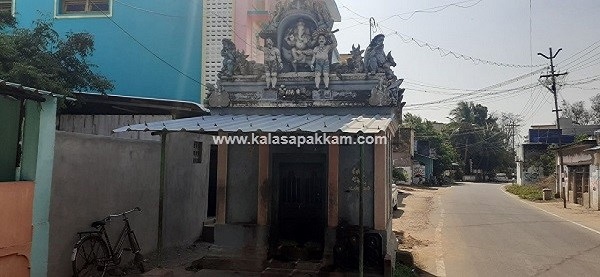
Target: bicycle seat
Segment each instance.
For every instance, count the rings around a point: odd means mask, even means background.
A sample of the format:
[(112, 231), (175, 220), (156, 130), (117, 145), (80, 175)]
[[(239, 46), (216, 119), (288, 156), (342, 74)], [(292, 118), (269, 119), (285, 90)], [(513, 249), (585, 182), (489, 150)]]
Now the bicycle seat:
[(97, 229), (102, 226), (106, 225), (106, 222), (104, 221), (96, 221), (92, 223), (91, 226), (92, 227)]

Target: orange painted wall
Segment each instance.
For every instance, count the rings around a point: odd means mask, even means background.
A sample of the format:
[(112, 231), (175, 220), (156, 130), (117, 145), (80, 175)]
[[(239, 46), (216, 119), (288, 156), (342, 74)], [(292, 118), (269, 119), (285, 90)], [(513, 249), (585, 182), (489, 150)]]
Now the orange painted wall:
[(0, 182), (0, 276), (7, 276), (22, 277), (29, 276), (30, 266), (30, 259), (32, 239), (32, 224), (33, 202), (34, 182)]

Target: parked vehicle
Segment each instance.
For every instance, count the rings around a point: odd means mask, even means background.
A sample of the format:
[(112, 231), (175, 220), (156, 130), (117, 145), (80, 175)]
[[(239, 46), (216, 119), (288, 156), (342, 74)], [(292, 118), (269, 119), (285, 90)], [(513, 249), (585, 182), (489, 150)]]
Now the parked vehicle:
[(495, 181), (500, 182), (509, 182), (510, 180), (505, 173), (496, 173), (494, 179)]
[[(74, 277), (91, 276), (104, 276), (108, 269), (119, 265), (124, 251), (131, 251), (134, 255), (134, 264), (142, 274), (144, 271), (143, 258), (140, 247), (134, 232), (131, 228), (126, 214), (134, 212), (141, 212), (141, 208), (137, 207), (133, 209), (116, 215), (110, 215), (103, 219), (92, 223), (91, 227), (97, 229), (93, 231), (79, 232), (78, 234), (80, 238), (74, 247), (71, 258)], [(113, 248), (106, 230), (106, 224), (116, 217), (121, 217), (124, 223), (123, 227), (116, 243)], [(127, 239), (130, 248), (123, 247)]]

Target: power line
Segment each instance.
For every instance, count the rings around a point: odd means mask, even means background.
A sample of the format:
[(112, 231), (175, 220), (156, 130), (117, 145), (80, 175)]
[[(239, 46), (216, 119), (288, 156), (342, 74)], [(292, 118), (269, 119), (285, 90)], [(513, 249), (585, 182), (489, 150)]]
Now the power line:
[[(579, 63), (575, 63), (581, 60), (582, 58), (600, 48), (600, 45), (596, 46), (596, 47), (584, 53), (583, 52), (589, 49), (599, 43), (600, 43), (600, 39), (591, 44), (585, 48), (563, 60), (562, 62), (567, 62), (561, 66), (567, 68), (570, 66), (572, 67), (577, 65)], [(576, 59), (572, 60), (570, 60), (574, 58)], [(577, 55), (581, 54), (580, 56)], [(578, 56), (577, 58), (574, 57)]]
[[(484, 92), (516, 82), (524, 79), (532, 75), (536, 75), (547, 68), (542, 68), (531, 72), (514, 78), (494, 85), (478, 90), (472, 92), (466, 93), (463, 95), (451, 97), (439, 100), (432, 101), (409, 105), (404, 106), (406, 107), (423, 106), (425, 105), (438, 104), (453, 100), (458, 100), (464, 97), (471, 96)], [(521, 87), (513, 89), (507, 91), (522, 89), (525, 87)]]
[(475, 96), (468, 98), (457, 99), (450, 101), (439, 101), (442, 103), (413, 106), (405, 107), (405, 109), (410, 111), (419, 110), (440, 110), (444, 108), (450, 108), (459, 102), (465, 102), (475, 100), (477, 100), (477, 102), (482, 104), (495, 102), (503, 100), (514, 97), (518, 94), (539, 86), (538, 84), (533, 83), (525, 86), (505, 90), (499, 93), (491, 94), (493, 93), (488, 93), (482, 96)]
[[(600, 64), (600, 62), (598, 62), (600, 59), (600, 53), (597, 54), (588, 58), (588, 60), (584, 63), (580, 63), (580, 64), (575, 66), (570, 69), (569, 70), (569, 71), (574, 72), (582, 70), (596, 65)], [(596, 57), (595, 59), (591, 60), (590, 59), (594, 57)]]
[[(384, 22), (392, 18), (396, 17), (402, 20), (409, 20), (417, 14), (420, 13), (436, 13), (444, 10), (450, 7), (467, 8), (473, 7), (477, 5), (483, 1), (484, 0), (480, 0), (471, 5), (462, 6), (461, 3), (462, 4), (475, 1), (477, 0), (466, 0), (468, 1), (464, 1), (443, 5), (425, 9), (417, 10), (410, 12), (401, 13), (390, 16), (382, 20), (381, 22)], [(410, 15), (407, 17), (402, 17), (402, 15)]]
[(534, 65), (514, 64), (498, 62), (493, 61), (484, 59), (478, 58), (457, 52), (443, 48), (439, 46), (420, 40), (414, 38), (407, 35), (403, 34), (388, 27), (382, 25), (382, 27), (387, 29), (391, 31), (388, 35), (392, 34), (398, 36), (403, 42), (408, 44), (413, 43), (421, 48), (427, 48), (434, 52), (439, 52), (441, 57), (451, 56), (457, 59), (462, 59), (466, 61), (470, 61), (476, 65), (483, 64), (501, 67), (518, 68), (536, 68), (544, 65), (542, 64)]
[[(120, 0), (113, 0), (116, 2), (128, 7), (144, 12), (158, 15), (167, 17), (176, 18), (180, 18), (183, 16), (173, 15), (167, 14), (151, 10), (150, 10), (135, 6), (131, 4), (126, 3)], [(96, 4), (92, 2), (95, 6)]]
[[(394, 34), (400, 38), (403, 42), (408, 44), (413, 43), (422, 48), (427, 48), (434, 52), (438, 52), (441, 57), (452, 56), (457, 59), (461, 59), (472, 62), (477, 65), (478, 64), (484, 64), (496, 66), (501, 67), (524, 68), (534, 68), (543, 66), (542, 64), (538, 65), (532, 65), (514, 64), (498, 62), (493, 61), (474, 57), (468, 55), (462, 54), (458, 52), (446, 49), (424, 41), (416, 39), (407, 35), (401, 33), (394, 29), (380, 24), (379, 26), (386, 29), (392, 31), (386, 35)], [(342, 5), (342, 7), (357, 16), (364, 19), (370, 19), (367, 17), (362, 15), (351, 9), (347, 5)], [(355, 20), (362, 25), (366, 25), (366, 23)]]

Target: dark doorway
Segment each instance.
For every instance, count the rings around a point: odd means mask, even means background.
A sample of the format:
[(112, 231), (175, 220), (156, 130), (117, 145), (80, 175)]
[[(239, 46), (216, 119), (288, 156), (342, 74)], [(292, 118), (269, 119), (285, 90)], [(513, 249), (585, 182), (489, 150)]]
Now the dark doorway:
[(324, 238), (326, 223), (326, 163), (308, 160), (304, 161), (288, 161), (282, 159), (275, 163), (275, 177), (277, 181), (277, 208), (275, 225), (276, 229), (274, 245), (276, 250), (276, 256), (283, 259), (300, 260), (317, 260), (322, 258)]
[(211, 145), (210, 150), (209, 178), (208, 191), (208, 203), (207, 216), (208, 218), (216, 216), (216, 205), (217, 183), (217, 177), (218, 155), (218, 145)]

